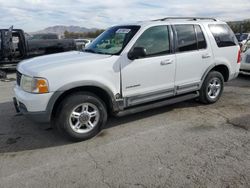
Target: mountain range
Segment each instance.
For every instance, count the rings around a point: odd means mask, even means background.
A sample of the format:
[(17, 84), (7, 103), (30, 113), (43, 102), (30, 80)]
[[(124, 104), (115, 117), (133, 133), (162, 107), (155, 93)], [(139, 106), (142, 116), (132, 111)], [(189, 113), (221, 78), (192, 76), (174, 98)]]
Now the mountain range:
[[(58, 26), (54, 26), (48, 27), (42, 30), (35, 32), (33, 32), (33, 34), (42, 33), (54, 33), (59, 35), (63, 35), (65, 31), (76, 33), (81, 33), (94, 32), (98, 30), (98, 28), (89, 28), (77, 26), (70, 26), (60, 25), (56, 25)], [(228, 23), (234, 24), (238, 24), (244, 22), (249, 22), (250, 20), (250, 19), (244, 19), (246, 20), (238, 21), (232, 21)]]
[(59, 25), (55, 26), (49, 27), (39, 31), (33, 33), (54, 33), (60, 35), (64, 34), (65, 31), (77, 33), (96, 32), (95, 31), (99, 29), (95, 28), (89, 28), (77, 26), (67, 26)]

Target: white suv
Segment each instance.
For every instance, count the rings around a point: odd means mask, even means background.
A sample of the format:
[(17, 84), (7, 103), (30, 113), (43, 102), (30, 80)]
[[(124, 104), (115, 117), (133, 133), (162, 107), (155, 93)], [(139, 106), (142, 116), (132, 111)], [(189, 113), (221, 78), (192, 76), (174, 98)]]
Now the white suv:
[(15, 87), (15, 96), (14, 101), (17, 111), (37, 121), (44, 122), (53, 122), (59, 129), (63, 133), (70, 138), (78, 141), (85, 140), (97, 135), (105, 124), (109, 115), (123, 116), (127, 114), (140, 112), (145, 110), (186, 100), (197, 98), (202, 102), (208, 104), (216, 102), (222, 94), (224, 83), (238, 76), (240, 64), (240, 48), (233, 32), (226, 23), (211, 18), (166, 18), (162, 19), (132, 24), (115, 26), (108, 29), (90, 44), (84, 52), (70, 52), (38, 57), (24, 61), (17, 66), (17, 83)]

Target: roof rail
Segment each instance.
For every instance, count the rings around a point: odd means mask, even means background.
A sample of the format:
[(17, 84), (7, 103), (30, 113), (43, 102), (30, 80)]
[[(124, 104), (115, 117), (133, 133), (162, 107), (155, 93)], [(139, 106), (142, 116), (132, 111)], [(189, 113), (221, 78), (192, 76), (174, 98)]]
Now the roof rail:
[(151, 21), (158, 21), (173, 20), (171, 19), (176, 20), (174, 19), (187, 20), (193, 21), (202, 20), (211, 20), (216, 21), (218, 20), (214, 18), (202, 17), (167, 17), (163, 18), (154, 20)]

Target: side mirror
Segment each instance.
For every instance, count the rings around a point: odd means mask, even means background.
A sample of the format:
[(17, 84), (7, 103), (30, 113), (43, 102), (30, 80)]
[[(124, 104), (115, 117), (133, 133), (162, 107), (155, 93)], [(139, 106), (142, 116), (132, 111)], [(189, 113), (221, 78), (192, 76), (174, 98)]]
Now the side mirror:
[(135, 47), (135, 48), (131, 50), (128, 54), (128, 58), (131, 60), (133, 60), (141, 58), (146, 57), (146, 49), (142, 47)]

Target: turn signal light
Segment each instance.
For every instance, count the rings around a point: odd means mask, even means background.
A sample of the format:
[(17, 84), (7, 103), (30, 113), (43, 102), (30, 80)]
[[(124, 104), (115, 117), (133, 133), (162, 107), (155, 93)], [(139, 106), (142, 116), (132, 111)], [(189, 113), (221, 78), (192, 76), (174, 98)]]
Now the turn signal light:
[(36, 82), (36, 87), (38, 91), (38, 93), (48, 93), (49, 91), (48, 85), (46, 81), (47, 80), (41, 79), (37, 79)]

